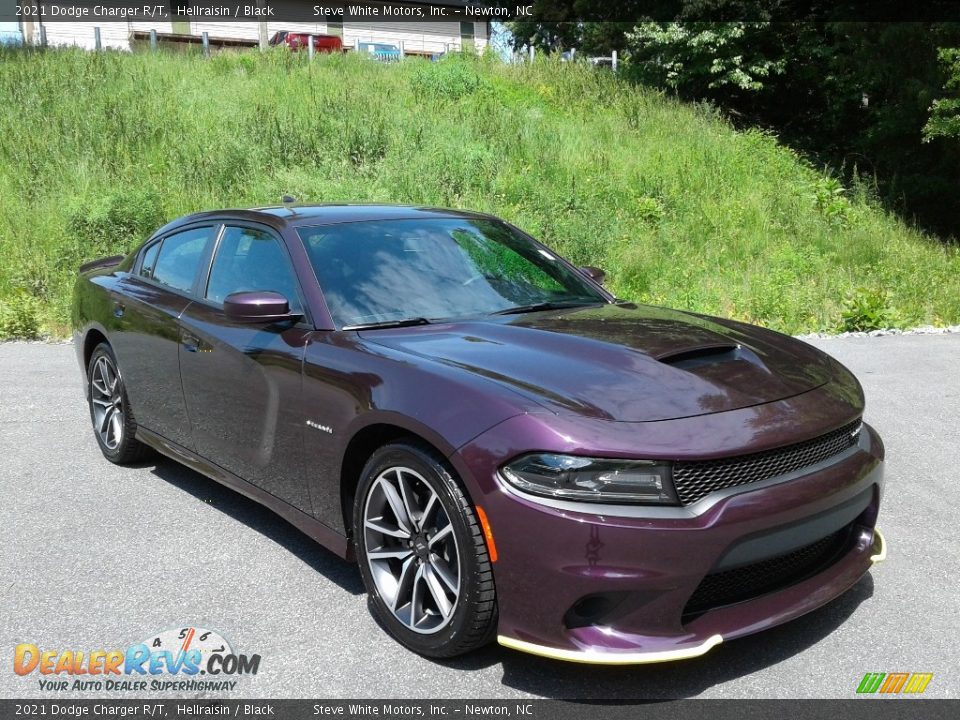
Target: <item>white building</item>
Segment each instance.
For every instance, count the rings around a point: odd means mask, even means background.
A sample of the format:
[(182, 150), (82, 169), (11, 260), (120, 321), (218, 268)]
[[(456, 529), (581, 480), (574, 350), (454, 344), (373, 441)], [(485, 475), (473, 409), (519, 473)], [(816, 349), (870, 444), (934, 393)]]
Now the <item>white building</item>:
[[(359, 42), (385, 43), (398, 47), (407, 55), (428, 55), (471, 48), (482, 50), (489, 41), (489, 20), (469, 22), (439, 20), (417, 21), (317, 22), (184, 20), (161, 20), (44, 22), (35, 18), (2, 28), (9, 40), (38, 45), (45, 39), (48, 46), (77, 46), (88, 49), (96, 49), (98, 34), (100, 47), (128, 51), (148, 44), (152, 31), (162, 44), (199, 44), (205, 32), (212, 47), (251, 47), (263, 44), (276, 32), (285, 30), (315, 34), (340, 35), (346, 50), (354, 49)], [(390, 4), (424, 8), (424, 15), (429, 16), (431, 7), (461, 7), (476, 3), (463, 0), (433, 0), (429, 2), (408, 2), (404, 0), (390, 0)], [(304, 15), (309, 17), (312, 7), (311, 3), (304, 3)]]

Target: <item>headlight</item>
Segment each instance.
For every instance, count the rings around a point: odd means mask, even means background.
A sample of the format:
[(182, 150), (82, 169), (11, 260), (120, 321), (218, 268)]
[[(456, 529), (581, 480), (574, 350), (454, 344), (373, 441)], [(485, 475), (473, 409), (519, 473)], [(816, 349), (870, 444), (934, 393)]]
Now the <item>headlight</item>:
[(653, 461), (601, 459), (553, 454), (530, 454), (513, 461), (502, 468), (502, 474), (513, 487), (528, 493), (553, 498), (595, 502), (618, 503), (679, 504), (670, 476), (670, 465)]

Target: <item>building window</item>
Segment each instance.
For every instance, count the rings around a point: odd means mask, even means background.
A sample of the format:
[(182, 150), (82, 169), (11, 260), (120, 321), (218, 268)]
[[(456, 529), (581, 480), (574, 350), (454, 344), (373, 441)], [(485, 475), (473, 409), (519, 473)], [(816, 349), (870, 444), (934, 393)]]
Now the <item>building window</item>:
[(171, 29), (174, 34), (191, 34), (191, 24), (189, 12), (192, 4), (187, 0), (179, 0), (173, 4), (173, 12), (171, 22)]
[(460, 21), (460, 33), (461, 47), (463, 50), (472, 49), (475, 47), (474, 41), (475, 35), (475, 26), (473, 22), (466, 22)]

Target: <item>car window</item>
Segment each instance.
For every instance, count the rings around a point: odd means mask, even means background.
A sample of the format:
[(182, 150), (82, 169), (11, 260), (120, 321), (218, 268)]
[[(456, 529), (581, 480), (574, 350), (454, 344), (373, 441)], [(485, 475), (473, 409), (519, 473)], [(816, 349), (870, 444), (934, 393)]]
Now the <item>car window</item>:
[(152, 277), (161, 243), (157, 242), (146, 249), (143, 256), (139, 274), (145, 277)]
[(176, 289), (189, 292), (192, 288), (211, 230), (208, 226), (170, 235), (164, 239), (160, 245), (151, 276), (155, 280), (163, 284)]
[(605, 301), (584, 277), (546, 250), (539, 247), (500, 222), (483, 219), (449, 218), (420, 220), (408, 219), (343, 223), (298, 229), (334, 320), (340, 327), (413, 318), (446, 319), (502, 312), (518, 307), (546, 303), (588, 304)]
[(250, 228), (227, 226), (218, 247), (212, 266), (205, 298), (220, 304), (231, 293), (250, 291), (274, 291), (286, 296), (292, 311), (301, 311), (301, 306), (295, 276), (285, 251), (275, 237), (266, 232)]

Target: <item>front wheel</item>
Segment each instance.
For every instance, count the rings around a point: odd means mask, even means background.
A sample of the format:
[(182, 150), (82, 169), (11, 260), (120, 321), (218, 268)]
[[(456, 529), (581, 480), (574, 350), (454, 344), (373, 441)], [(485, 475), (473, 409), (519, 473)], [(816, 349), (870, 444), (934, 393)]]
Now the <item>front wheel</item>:
[(135, 439), (136, 426), (116, 360), (109, 345), (102, 343), (93, 350), (88, 367), (88, 400), (91, 418), (97, 441), (104, 456), (113, 463), (124, 464), (142, 459), (148, 452), (148, 447)]
[(489, 642), (496, 630), (497, 608), (492, 569), (482, 530), (472, 507), (459, 484), (439, 455), (414, 443), (394, 443), (377, 450), (364, 468), (354, 506), (354, 535), (361, 572), (375, 614), (391, 635), (414, 652), (431, 657), (450, 657), (474, 650)]

